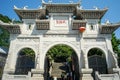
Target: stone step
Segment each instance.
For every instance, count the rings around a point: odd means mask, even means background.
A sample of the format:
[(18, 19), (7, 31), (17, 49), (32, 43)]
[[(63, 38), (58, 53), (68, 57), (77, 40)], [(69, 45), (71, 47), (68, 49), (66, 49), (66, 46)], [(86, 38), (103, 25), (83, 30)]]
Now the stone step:
[(63, 72), (65, 72), (65, 68), (66, 70), (64, 63), (53, 63), (53, 68), (51, 74), (53, 77), (61, 78), (62, 71)]

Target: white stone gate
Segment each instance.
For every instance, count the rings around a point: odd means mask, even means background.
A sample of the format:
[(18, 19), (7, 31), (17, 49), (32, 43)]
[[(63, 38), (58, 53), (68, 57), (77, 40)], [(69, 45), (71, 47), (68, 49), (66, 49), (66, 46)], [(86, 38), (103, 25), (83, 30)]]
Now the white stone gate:
[[(103, 16), (108, 9), (88, 10), (81, 9), (79, 8), (80, 4), (78, 3), (69, 4), (43, 3), (41, 8), (33, 10), (31, 9), (26, 9), (14, 8), (15, 11), (23, 22), (24, 23), (16, 24), (9, 24), (1, 22), (0, 21), (0, 26), (2, 26), (10, 32), (10, 45), (8, 57), (6, 63), (4, 70), (3, 79), (1, 80), (44, 80), (44, 71), (45, 57), (47, 53), (48, 50), (52, 47), (58, 44), (64, 44), (70, 46), (76, 53), (78, 58), (80, 78), (82, 80), (91, 80), (93, 79), (91, 75), (92, 71), (93, 70), (89, 68), (88, 61), (88, 53), (90, 49), (95, 48), (102, 50), (106, 57), (108, 73), (114, 74), (113, 69), (118, 67), (116, 58), (112, 49), (111, 40), (111, 33), (117, 29), (120, 25), (120, 24), (109, 24), (111, 23), (100, 24), (100, 21)], [(31, 48), (35, 53), (35, 68), (30, 70), (32, 71), (27, 73), (29, 74), (27, 75), (14, 75), (17, 58), (20, 50), (24, 49), (22, 48)]]

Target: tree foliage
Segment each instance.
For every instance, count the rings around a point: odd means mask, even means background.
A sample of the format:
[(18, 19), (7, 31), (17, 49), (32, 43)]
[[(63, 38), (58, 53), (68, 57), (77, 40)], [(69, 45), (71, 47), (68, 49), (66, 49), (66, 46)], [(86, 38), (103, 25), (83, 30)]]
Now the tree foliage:
[(1, 27), (0, 28), (0, 46), (8, 47), (9, 45), (9, 36), (10, 36), (9, 32)]
[(1, 13), (0, 15), (0, 20), (4, 22), (5, 23), (10, 23), (11, 21), (11, 19), (7, 16), (3, 16)]
[(94, 48), (92, 49), (88, 52), (88, 56), (96, 55), (103, 56), (103, 52), (99, 49), (98, 48)]
[(117, 52), (118, 57), (120, 57), (120, 39), (117, 39), (115, 35), (115, 33), (113, 33), (112, 36), (112, 41), (111, 39), (113, 50), (116, 54)]
[(70, 57), (73, 53), (75, 53), (73, 49), (70, 47), (66, 45), (61, 44), (59, 45), (53, 46), (48, 52), (47, 57), (49, 54), (49, 57), (52, 57), (50, 58), (56, 61), (62, 61), (60, 60), (65, 61), (66, 61), (66, 59)]
[[(9, 32), (0, 26), (0, 46), (9, 47), (9, 36), (10, 36)], [(0, 15), (0, 20), (4, 22), (4, 23), (8, 23), (11, 22), (11, 19), (6, 16), (3, 16), (1, 13)]]
[(26, 49), (23, 49), (20, 51), (20, 55), (24, 55), (32, 58), (33, 61), (35, 57), (35, 53), (32, 49), (28, 48), (24, 48)]
[[(9, 47), (9, 39), (10, 33), (6, 30), (0, 26), (0, 46)], [(11, 23), (12, 22), (16, 24), (17, 23), (23, 23), (21, 21), (17, 20), (12, 21), (8, 16), (3, 16), (5, 15), (0, 14), (0, 20), (5, 23)]]

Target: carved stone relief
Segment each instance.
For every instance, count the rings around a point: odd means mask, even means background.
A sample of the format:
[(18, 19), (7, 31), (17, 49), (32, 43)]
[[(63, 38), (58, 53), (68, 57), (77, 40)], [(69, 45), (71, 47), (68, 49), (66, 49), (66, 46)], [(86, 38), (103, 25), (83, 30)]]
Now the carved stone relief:
[(31, 42), (29, 41), (35, 42), (39, 42), (39, 37), (19, 37), (16, 39), (20, 42)]
[[(51, 45), (52, 45), (55, 46), (52, 44), (56, 43), (60, 44), (58, 43), (62, 44), (65, 44), (71, 47), (72, 48), (74, 46), (75, 49), (79, 51), (80, 49), (80, 42), (72, 41), (68, 42), (70, 41), (65, 41), (59, 42), (61, 41), (57, 42), (59, 41), (47, 41), (43, 42), (43, 48), (42, 46), (43, 50), (42, 48), (44, 54), (44, 52), (45, 52), (47, 47)], [(71, 44), (72, 46), (70, 46)], [(52, 47), (53, 46), (51, 46), (51, 47)]]

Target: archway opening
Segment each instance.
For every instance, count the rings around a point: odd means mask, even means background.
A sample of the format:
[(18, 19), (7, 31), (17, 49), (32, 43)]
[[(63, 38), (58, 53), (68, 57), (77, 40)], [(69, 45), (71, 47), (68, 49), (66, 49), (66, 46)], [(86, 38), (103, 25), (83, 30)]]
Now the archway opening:
[(95, 48), (93, 48), (89, 50), (88, 54), (88, 58), (89, 68), (92, 68), (93, 70), (93, 74), (92, 74), (94, 78), (95, 72), (96, 71), (97, 71), (101, 74), (106, 74), (107, 72), (107, 65), (106, 58), (104, 53), (101, 49)]
[(16, 64), (16, 67), (15, 74), (17, 74), (20, 75), (18, 74), (23, 75), (27, 75), (30, 70), (31, 72), (32, 67), (33, 69), (35, 65), (35, 52), (30, 48), (25, 48), (23, 49), (19, 52)]
[(69, 46), (67, 45), (61, 44), (57, 44), (59, 45), (56, 45), (50, 48), (47, 52), (45, 62), (46, 63), (45, 66), (45, 75), (46, 73), (45, 77), (46, 76), (45, 80), (49, 80), (48, 79), (56, 77), (58, 79), (56, 80), (61, 80), (63, 78), (68, 80), (73, 79), (71, 80), (75, 79), (73, 80), (79, 80), (79, 69), (78, 58), (75, 51)]

